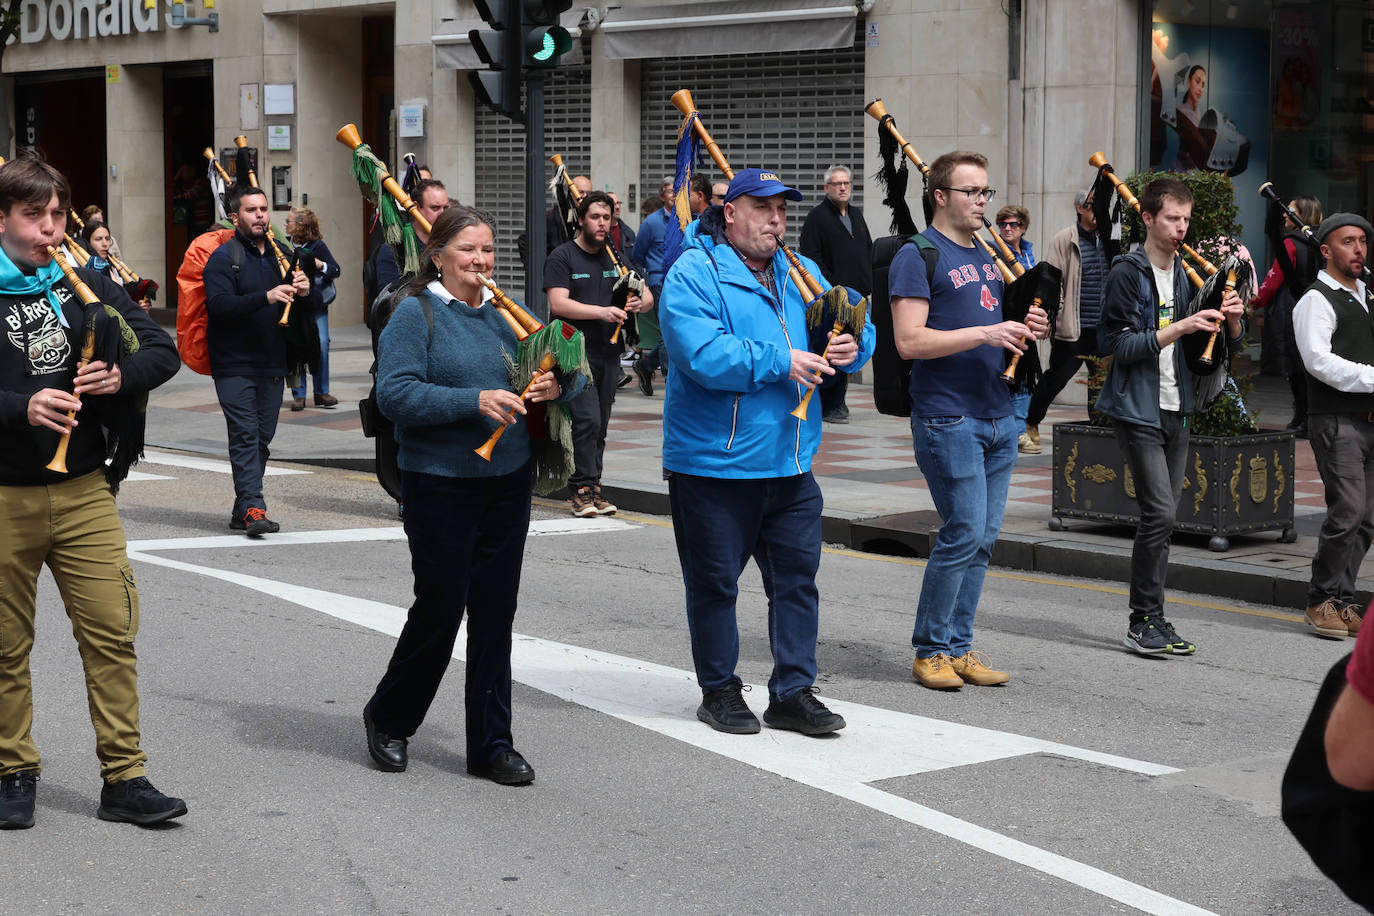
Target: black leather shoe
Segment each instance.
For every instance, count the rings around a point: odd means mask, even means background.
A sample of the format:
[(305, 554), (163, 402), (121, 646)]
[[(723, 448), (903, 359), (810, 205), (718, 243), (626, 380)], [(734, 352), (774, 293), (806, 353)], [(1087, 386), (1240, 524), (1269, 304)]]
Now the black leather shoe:
[(385, 733), (377, 730), (369, 708), (365, 707), (363, 714), (369, 751), (370, 755), (380, 770), (387, 772), (402, 772), (406, 770), (408, 763), (407, 739), (391, 737)]
[(532, 783), (536, 777), (533, 769), (517, 751), (510, 750), (501, 752), (493, 759), (485, 764), (474, 765), (470, 762), (467, 768), (469, 774), (490, 780), (501, 785), (515, 785)]
[(101, 820), (132, 823), (147, 826), (185, 815), (188, 809), (183, 799), (166, 796), (155, 788), (146, 777), (136, 777), (132, 779), (103, 784), (97, 815)]
[(28, 829), (35, 825), (36, 784), (40, 776), (35, 770), (23, 770), (0, 777), (0, 829)]
[(791, 730), (807, 735), (822, 735), (843, 729), (846, 723), (843, 717), (831, 711), (815, 697), (817, 687), (809, 686), (802, 689), (780, 702), (771, 702), (764, 714), (763, 721), (771, 728)]

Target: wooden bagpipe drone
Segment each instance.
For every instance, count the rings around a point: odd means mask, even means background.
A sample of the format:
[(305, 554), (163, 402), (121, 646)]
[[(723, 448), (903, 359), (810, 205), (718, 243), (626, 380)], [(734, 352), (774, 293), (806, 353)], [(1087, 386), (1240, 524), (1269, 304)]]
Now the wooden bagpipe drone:
[[(1025, 323), (1032, 309), (1040, 309), (1046, 313), (1050, 327), (1054, 326), (1061, 300), (1062, 276), (1060, 269), (1043, 260), (1027, 270), (983, 217), (983, 221), (996, 249), (976, 231), (971, 236), (997, 266), (1006, 284), (1002, 302), (1002, 319)], [(893, 212), (891, 231), (903, 238), (916, 235), (917, 229), (905, 199), (908, 177), (907, 160), (916, 165), (925, 183), (931, 170), (901, 133), (880, 98), (865, 107), (865, 112), (879, 122), (879, 148), (882, 165), (878, 180), (886, 189), (885, 202)], [(1002, 380), (1014, 389), (1028, 389), (1037, 383), (1042, 372), (1038, 352), (1032, 340), (1023, 339), (1024, 353), (1007, 352)], [(922, 198), (927, 226), (934, 216), (931, 189), (926, 188)]]
[[(517, 355), (511, 368), (511, 388), (524, 397), (537, 379), (552, 371), (566, 392), (579, 375), (591, 379), (582, 332), (558, 319), (543, 324), (484, 275), (479, 278), (492, 295), (491, 303), (505, 320), (517, 342)], [(418, 271), (420, 257), (411, 221), (429, 235), (433, 228), (415, 203), (361, 138), (356, 125), (349, 123), (339, 129), (335, 138), (353, 153), (352, 170), (364, 198), (377, 208), (387, 241), (400, 249), (405, 272), (413, 274)], [(572, 468), (571, 420), (565, 404), (526, 403), (526, 420), (534, 463), (534, 492), (544, 495), (564, 487)], [(509, 424), (500, 424), (474, 451), (488, 461)]]
[[(820, 355), (823, 359), (828, 357), (831, 342), (840, 334), (849, 333), (857, 340), (861, 340), (868, 316), (868, 300), (841, 286), (826, 289), (808, 270), (780, 236), (775, 236), (777, 246), (789, 264), (789, 274), (807, 302), (806, 321), (809, 330), (814, 331), (830, 328)], [(685, 117), (679, 132), (679, 173), (674, 189), (687, 187), (681, 171), (685, 161), (689, 169), (695, 169), (697, 154), (696, 140), (703, 146), (727, 180), (733, 180), (735, 173), (701, 120), (689, 90), (682, 89), (672, 95), (670, 101)], [(818, 373), (814, 386), (804, 392), (790, 415), (804, 421), (807, 417), (808, 405), (822, 379)], [(680, 219), (684, 208), (679, 208)]]

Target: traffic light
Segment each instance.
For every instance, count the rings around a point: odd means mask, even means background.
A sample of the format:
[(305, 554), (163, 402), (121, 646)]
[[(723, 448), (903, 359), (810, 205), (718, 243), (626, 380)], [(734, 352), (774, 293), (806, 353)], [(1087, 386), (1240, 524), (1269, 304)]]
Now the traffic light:
[(559, 15), (572, 7), (572, 0), (524, 0), (520, 3), (522, 14), (522, 65), (527, 68), (552, 68), (558, 65), (560, 57), (571, 49), (572, 41), (569, 31), (559, 25)]
[(478, 101), (499, 113), (517, 121), (521, 119), (522, 0), (474, 0), (481, 18), (493, 28), (486, 30), (470, 30), (469, 38), (475, 52), (488, 69), (469, 71), (469, 79)]

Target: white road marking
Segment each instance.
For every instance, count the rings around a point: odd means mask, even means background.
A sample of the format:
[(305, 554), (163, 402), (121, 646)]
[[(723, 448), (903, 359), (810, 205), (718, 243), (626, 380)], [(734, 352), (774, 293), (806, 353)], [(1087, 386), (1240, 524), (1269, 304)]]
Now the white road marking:
[[(256, 539), (248, 539), (242, 533), (201, 537), (154, 539), (128, 542), (129, 552), (281, 546), (405, 540), (404, 528), (398, 526), (374, 528), (338, 529), (297, 532), (281, 532)], [(642, 526), (618, 520), (569, 518), (531, 521), (528, 531), (529, 536), (541, 536), (592, 533), (606, 533), (637, 528)]]
[[(1091, 866), (992, 831), (871, 786), (867, 782), (998, 759), (1040, 753), (1069, 757), (1151, 776), (1179, 772), (1174, 768), (1017, 735), (830, 699), (827, 704), (845, 716), (849, 726), (838, 739), (823, 741), (769, 728), (760, 736), (731, 736), (716, 732), (697, 722), (692, 712), (701, 698), (692, 672), (516, 633), (512, 652), (513, 675), (518, 682), (642, 727), (849, 800), (1151, 914), (1209, 914), (1205, 910)], [(393, 637), (399, 636), (407, 615), (406, 608), (148, 554), (160, 541), (130, 543), (130, 559), (217, 579), (266, 594)], [(453, 657), (463, 661), (465, 638), (458, 639)], [(190, 540), (198, 547), (219, 539), (203, 538)], [(756, 687), (755, 695), (766, 696), (765, 688)]]
[[(140, 462), (207, 471), (226, 474), (232, 474), (232, 467), (227, 460), (215, 459), (198, 456), (190, 456), (148, 449)], [(306, 475), (314, 473), (308, 470), (270, 465), (264, 469), (264, 476)]]
[(148, 473), (135, 470), (130, 470), (124, 482), (139, 481), (162, 480), (171, 480), (176, 478), (168, 476)]

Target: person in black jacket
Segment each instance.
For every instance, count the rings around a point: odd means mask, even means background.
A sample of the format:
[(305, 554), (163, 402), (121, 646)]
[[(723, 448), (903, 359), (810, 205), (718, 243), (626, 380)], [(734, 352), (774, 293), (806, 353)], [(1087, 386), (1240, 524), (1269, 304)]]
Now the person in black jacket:
[(284, 280), (266, 238), (270, 206), (263, 190), (247, 187), (230, 199), (230, 208), (236, 215), (236, 234), (212, 253), (204, 268), (207, 315), (207, 336), (212, 376), (226, 424), (235, 495), (229, 529), (243, 531), (253, 539), (279, 530), (280, 526), (268, 517), (262, 490), (262, 479), (283, 398), (287, 359), (286, 337), (277, 323), (286, 305), (298, 297), (300, 307), (308, 308), (309, 280), (299, 268)]
[[(57, 584), (80, 651), (103, 784), (98, 817), (147, 825), (186, 814), (186, 804), (157, 791), (146, 778), (147, 756), (141, 746), (135, 638), (139, 620), (138, 594), (113, 491), (142, 447), (139, 397), (176, 374), (179, 361), (172, 340), (113, 282), (95, 270), (77, 269), (76, 274), (104, 305), (84, 305), (47, 249), (61, 244), (70, 197), (67, 180), (36, 156), (23, 155), (0, 168), (0, 317), (6, 331), (0, 339), (0, 830), (33, 827), (40, 756), (32, 736), (33, 704), (29, 659), (33, 644), (39, 571), (46, 564)], [(65, 437), (65, 470), (52, 470)], [(85, 354), (87, 340), (94, 341), (93, 353)]]
[[(806, 217), (800, 236), (800, 251), (820, 264), (826, 278), (835, 284), (853, 288), (866, 297), (871, 293), (872, 258), (873, 243), (860, 208), (850, 203), (852, 192), (852, 174), (844, 165), (832, 165), (825, 173), (825, 197)], [(848, 423), (849, 410), (845, 402), (848, 373), (836, 373), (825, 379), (820, 388), (823, 422)]]

